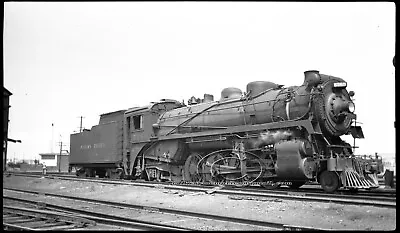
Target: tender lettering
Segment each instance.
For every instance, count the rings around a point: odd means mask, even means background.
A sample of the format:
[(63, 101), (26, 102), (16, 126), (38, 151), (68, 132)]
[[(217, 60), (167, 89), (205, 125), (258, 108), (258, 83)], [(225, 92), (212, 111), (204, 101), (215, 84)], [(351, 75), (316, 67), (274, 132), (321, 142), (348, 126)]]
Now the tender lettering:
[(103, 143), (96, 143), (98, 144), (94, 144), (93, 147), (94, 148), (104, 148), (105, 146), (105, 144)]
[(81, 145), (80, 149), (85, 149), (83, 150), (87, 149), (90, 149), (95, 148), (93, 149), (103, 148), (105, 147), (105, 143), (97, 143), (93, 144), (93, 146), (89, 144), (90, 145)]
[(91, 145), (81, 145), (81, 147), (79, 148), (84, 149), (91, 149)]

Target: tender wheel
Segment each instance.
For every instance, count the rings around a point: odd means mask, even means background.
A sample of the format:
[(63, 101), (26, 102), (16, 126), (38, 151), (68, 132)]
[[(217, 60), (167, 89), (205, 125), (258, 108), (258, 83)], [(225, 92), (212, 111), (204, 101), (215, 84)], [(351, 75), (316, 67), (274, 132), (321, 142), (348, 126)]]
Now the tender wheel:
[(197, 182), (201, 181), (201, 176), (198, 172), (198, 164), (201, 159), (201, 157), (199, 154), (195, 153), (194, 153), (190, 155), (185, 162), (184, 169), (184, 178), (186, 181)]
[(96, 174), (100, 177), (98, 178), (104, 178), (106, 175), (106, 170), (96, 170)]
[(81, 177), (86, 177), (86, 174), (84, 169), (80, 169), (76, 171), (76, 176)]
[(110, 178), (111, 179), (120, 179), (122, 174), (122, 172), (120, 170), (108, 169), (106, 173), (106, 176)]
[(86, 168), (84, 173), (85, 175), (85, 177), (95, 177), (95, 171), (89, 168)]
[(331, 193), (335, 191), (339, 188), (340, 184), (338, 175), (334, 172), (329, 171), (326, 171), (322, 172), (319, 179), (321, 186), (326, 192)]

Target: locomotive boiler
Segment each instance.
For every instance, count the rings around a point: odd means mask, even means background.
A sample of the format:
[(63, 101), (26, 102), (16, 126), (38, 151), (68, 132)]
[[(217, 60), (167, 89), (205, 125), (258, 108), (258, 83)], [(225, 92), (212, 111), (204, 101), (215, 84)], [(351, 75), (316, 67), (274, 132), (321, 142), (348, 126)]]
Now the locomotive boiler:
[[(258, 182), (262, 185), (285, 181), (293, 187), (298, 187), (309, 181), (318, 181), (326, 192), (332, 192), (341, 187), (356, 189), (361, 188), (370, 188), (378, 186), (376, 175), (382, 170), (380, 159), (362, 158), (354, 155), (352, 146), (339, 137), (350, 133), (355, 138), (363, 138), (361, 127), (353, 125), (356, 119), (354, 103), (352, 99), (354, 92), (348, 92), (345, 80), (311, 70), (304, 73), (304, 82), (299, 86), (285, 87), (272, 82), (258, 81), (248, 83), (245, 92), (233, 87), (229, 87), (222, 90), (220, 99), (214, 101), (213, 96), (205, 94), (204, 99), (192, 98), (187, 105), (174, 100), (164, 99), (146, 106), (132, 108), (119, 114), (123, 120), (121, 150), (118, 155), (119, 161), (101, 172), (129, 178), (144, 178), (148, 180), (159, 180), (201, 182), (220, 182), (238, 185), (246, 185)], [(80, 148), (79, 140), (75, 140), (75, 148)], [(72, 138), (79, 135), (71, 135), (71, 154), (72, 158)], [(74, 152), (79, 155), (79, 149)]]

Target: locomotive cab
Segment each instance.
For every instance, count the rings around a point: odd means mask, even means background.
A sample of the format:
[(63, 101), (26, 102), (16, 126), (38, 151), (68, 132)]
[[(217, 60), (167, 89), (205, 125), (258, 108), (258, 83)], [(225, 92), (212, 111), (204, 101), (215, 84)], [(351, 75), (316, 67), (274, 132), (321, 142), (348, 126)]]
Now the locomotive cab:
[(143, 161), (137, 159), (141, 151), (148, 146), (157, 134), (157, 128), (153, 126), (157, 121), (160, 116), (166, 112), (183, 106), (180, 102), (168, 99), (163, 99), (158, 102), (154, 102), (147, 106), (130, 108), (124, 114), (124, 138), (123, 163), (125, 175), (129, 177), (139, 177), (143, 175), (144, 167)]

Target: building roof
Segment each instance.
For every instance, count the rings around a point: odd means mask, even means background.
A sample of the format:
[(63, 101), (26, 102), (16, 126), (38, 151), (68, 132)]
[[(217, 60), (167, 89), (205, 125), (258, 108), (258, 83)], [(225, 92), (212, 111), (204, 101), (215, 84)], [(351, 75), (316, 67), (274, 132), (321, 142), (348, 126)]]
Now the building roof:
[(12, 95), (12, 93), (4, 87), (3, 88), (3, 96), (8, 96)]

